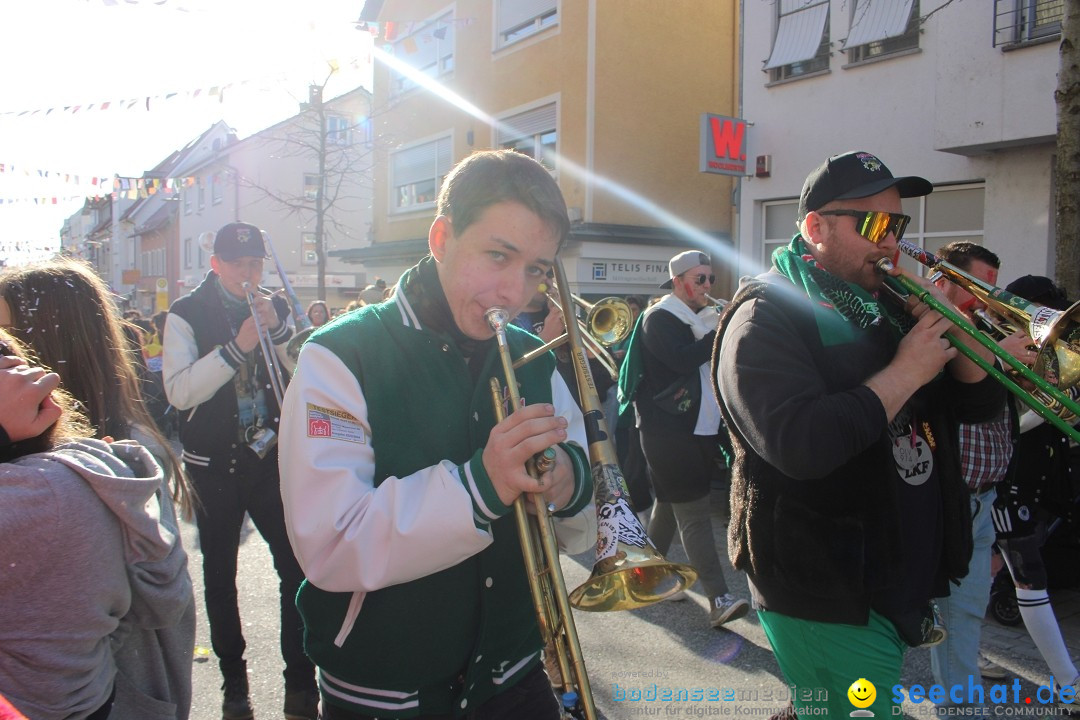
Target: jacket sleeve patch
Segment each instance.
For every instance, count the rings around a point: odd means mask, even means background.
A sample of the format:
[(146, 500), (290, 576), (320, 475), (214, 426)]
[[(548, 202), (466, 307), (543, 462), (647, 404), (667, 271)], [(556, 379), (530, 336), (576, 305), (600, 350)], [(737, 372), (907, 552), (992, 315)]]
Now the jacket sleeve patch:
[(367, 440), (365, 430), (356, 417), (344, 411), (327, 408), (307, 403), (307, 436), (313, 438), (328, 438), (342, 440), (359, 444), (364, 444)]

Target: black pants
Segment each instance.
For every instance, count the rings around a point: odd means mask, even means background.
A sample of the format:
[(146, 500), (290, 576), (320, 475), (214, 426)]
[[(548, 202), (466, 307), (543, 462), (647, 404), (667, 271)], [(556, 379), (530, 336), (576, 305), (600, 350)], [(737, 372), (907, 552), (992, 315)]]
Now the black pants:
[(234, 462), (226, 461), (224, 470), (213, 470), (188, 464), (187, 469), (198, 497), (196, 516), (203, 562), (206, 611), (210, 626), (212, 647), (219, 660), (222, 673), (227, 676), (244, 672), (243, 656), (246, 646), (242, 631), (237, 601), (237, 556), (245, 511), (269, 546), (275, 569), (280, 579), (281, 650), (285, 665), (285, 684), (288, 689), (315, 689), (314, 667), (303, 650), (303, 625), (295, 603), (296, 595), (303, 576), (288, 539), (283, 516), (276, 451), (261, 460), (244, 446)]
[[(542, 666), (538, 666), (513, 687), (489, 700), (480, 707), (464, 716), (469, 720), (557, 720), (560, 716), (560, 709), (553, 692), (551, 684)], [(379, 720), (378, 717), (359, 714), (328, 704), (324, 695), (321, 707), (321, 720)], [(414, 720), (453, 720), (454, 715), (422, 715)]]

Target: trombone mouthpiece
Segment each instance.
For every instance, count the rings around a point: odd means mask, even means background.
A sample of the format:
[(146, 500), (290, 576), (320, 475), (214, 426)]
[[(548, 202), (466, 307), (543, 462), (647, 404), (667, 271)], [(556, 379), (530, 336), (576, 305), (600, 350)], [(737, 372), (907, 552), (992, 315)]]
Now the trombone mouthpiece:
[(493, 330), (498, 331), (504, 329), (510, 319), (508, 311), (504, 308), (500, 306), (495, 306), (488, 309), (485, 313), (485, 317)]
[(895, 268), (894, 263), (888, 258), (880, 258), (875, 264), (876, 269), (881, 273), (886, 274)]
[(549, 288), (547, 284), (545, 283), (540, 283), (538, 286), (538, 292), (542, 293), (546, 293), (547, 292)]

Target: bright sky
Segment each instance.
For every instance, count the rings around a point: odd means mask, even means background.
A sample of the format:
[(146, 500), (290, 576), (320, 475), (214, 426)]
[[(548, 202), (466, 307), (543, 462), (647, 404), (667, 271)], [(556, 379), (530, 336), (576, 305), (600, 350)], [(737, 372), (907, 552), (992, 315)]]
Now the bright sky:
[[(371, 88), (371, 34), (355, 29), (364, 0), (9, 0), (0, 5), (0, 26), (6, 29), (0, 55), (0, 258), (18, 264), (56, 252), (62, 221), (81, 207), (83, 194), (93, 192), (89, 177), (139, 176), (219, 120), (224, 120), (243, 138), (296, 113), (310, 83), (324, 81), (333, 60), (340, 69), (324, 95), (329, 98), (362, 84)], [(211, 88), (223, 88), (223, 94), (210, 96)]]

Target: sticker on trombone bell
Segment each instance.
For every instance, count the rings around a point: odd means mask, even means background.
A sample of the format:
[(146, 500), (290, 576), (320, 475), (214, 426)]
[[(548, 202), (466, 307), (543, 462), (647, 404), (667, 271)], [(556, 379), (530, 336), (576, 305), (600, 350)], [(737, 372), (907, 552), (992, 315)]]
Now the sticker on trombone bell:
[(1041, 344), (1047, 336), (1052, 328), (1055, 322), (1062, 313), (1051, 308), (1047, 307), (1040, 307), (1031, 317), (1030, 325), (1031, 327), (1031, 337), (1036, 344)]
[(598, 539), (596, 553), (598, 561), (615, 556), (621, 543), (640, 548), (646, 547), (648, 540), (645, 532), (628, 502), (623, 496), (611, 502), (606, 502), (597, 507), (598, 531)]
[(347, 412), (318, 406), (307, 403), (307, 413), (308, 437), (336, 439), (354, 443), (362, 444), (366, 442), (366, 434), (358, 419)]

